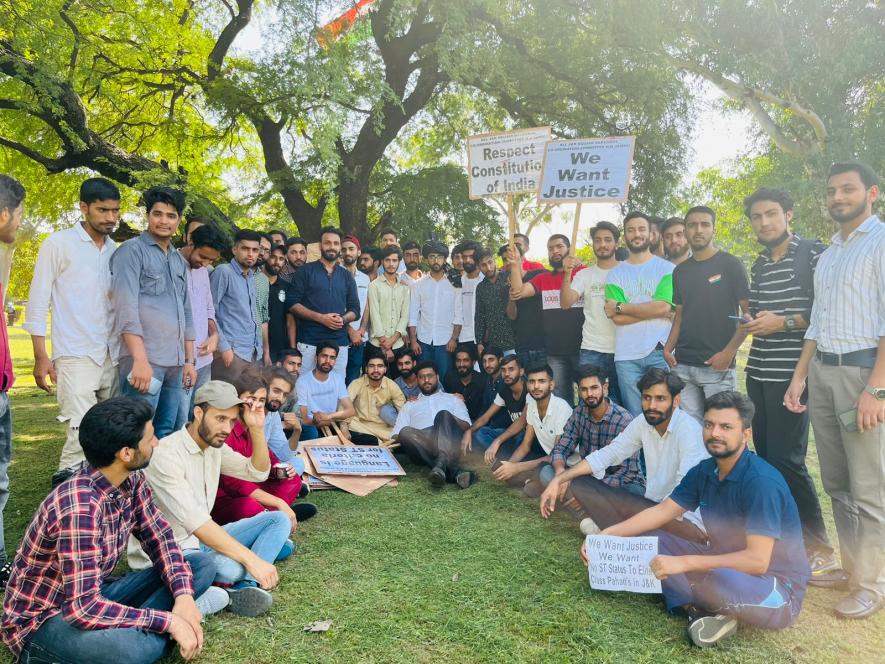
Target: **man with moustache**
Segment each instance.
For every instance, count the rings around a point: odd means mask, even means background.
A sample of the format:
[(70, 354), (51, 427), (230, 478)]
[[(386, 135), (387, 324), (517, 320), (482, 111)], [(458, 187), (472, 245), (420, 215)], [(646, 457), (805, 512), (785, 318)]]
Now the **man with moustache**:
[[(486, 463), (492, 464), (498, 456), (509, 456), (521, 442), (526, 424), (524, 413), (528, 392), (523, 369), (515, 353), (505, 357), (501, 362), (502, 379), (497, 389), (495, 398), (491, 405), (475, 419), (472, 425), (464, 434), (461, 445), (463, 453), (471, 451), (475, 442), (477, 452), (483, 452)], [(499, 413), (506, 415), (506, 425), (502, 427), (491, 424)]]
[(480, 358), (487, 347), (497, 347), (507, 354), (516, 353), (516, 344), (512, 325), (507, 315), (507, 307), (509, 300), (510, 280), (508, 271), (498, 269), (494, 254), (484, 247), (476, 257), (478, 266), (484, 277), (476, 286), (475, 301), (475, 335)]
[[(735, 633), (739, 623), (770, 629), (782, 629), (794, 623), (800, 612), (809, 575), (797, 509), (784, 480), (775, 469), (748, 449), (753, 413), (752, 402), (737, 392), (725, 391), (706, 399), (704, 419), (704, 444), (710, 456), (691, 468), (669, 497), (630, 518), (606, 528), (602, 534), (625, 537), (649, 534), (658, 537), (658, 554), (650, 563), (651, 570), (660, 581), (667, 611), (689, 616), (688, 636), (695, 645), (702, 648), (714, 646)], [(699, 511), (709, 535), (707, 541), (693, 541), (672, 532), (668, 527), (677, 519)], [(586, 549), (582, 545), (581, 556), (587, 562)]]
[(810, 320), (813, 301), (813, 271), (825, 246), (817, 240), (803, 240), (789, 230), (793, 215), (793, 202), (786, 190), (762, 188), (744, 199), (744, 209), (759, 243), (765, 248), (752, 266), (749, 305), (752, 318), (741, 327), (753, 337), (746, 368), (746, 390), (756, 409), (753, 418), (753, 442), (756, 453), (781, 472), (797, 504), (812, 574), (810, 584), (815, 585), (832, 585), (843, 578), (828, 538), (815, 485), (806, 466), (809, 426), (808, 412), (792, 413), (784, 406), (784, 397), (801, 353), (804, 334)]
[[(364, 445), (389, 445), (391, 441), (391, 429), (396, 420), (396, 415), (406, 402), (402, 392), (393, 381), (386, 377), (387, 365), (386, 359), (380, 351), (373, 348), (369, 352), (364, 374), (348, 386), (348, 395), (355, 409), (355, 415), (348, 420), (343, 430), (353, 443)], [(389, 417), (392, 408), (393, 418)]]
[(268, 233), (260, 233), (258, 256), (254, 266), (254, 274), (256, 294), (255, 319), (261, 327), (263, 354), (262, 360), (265, 366), (271, 366), (271, 356), (268, 338), (269, 312), (269, 298), (270, 282), (263, 268), (269, 256), (274, 243)]
[(411, 294), (410, 289), (399, 280), (396, 270), (401, 258), (401, 252), (397, 246), (389, 246), (381, 251), (383, 275), (375, 280), (369, 285), (367, 311), (369, 327), (369, 348), (376, 351), (387, 361), (392, 374), (396, 375), (395, 352), (404, 347), (408, 333), (409, 311)]
[(403, 254), (402, 263), (406, 268), (400, 273), (400, 281), (411, 289), (422, 277), (424, 273), (420, 270), (421, 254), (421, 247), (416, 241), (408, 241), (403, 244), (402, 250)]
[(297, 400), (300, 411), (300, 418), (303, 423), (301, 436), (301, 440), (311, 440), (320, 437), (320, 428), (331, 427), (333, 422), (343, 422), (354, 416), (355, 412), (342, 377), (334, 372), (339, 348), (332, 342), (320, 342), (316, 347), (316, 357), (314, 369), (302, 374), (296, 384)]
[(432, 486), (440, 488), (447, 483), (455, 483), (462, 489), (468, 489), (476, 479), (474, 473), (463, 469), (460, 464), (460, 443), (463, 433), (470, 425), (471, 421), (463, 400), (454, 395), (439, 391), (437, 368), (433, 363), (424, 361), (418, 364), (415, 369), (421, 394), (415, 401), (407, 401), (400, 411), (390, 437), (400, 444), (402, 449), (414, 462), (430, 467), (429, 481)]
[[(70, 228), (50, 234), (40, 246), (31, 282), (24, 326), (31, 336), (34, 356), (34, 378), (37, 385), (49, 394), (56, 385), (60, 419), (66, 423), (67, 430), (54, 483), (59, 483), (71, 475), (84, 458), (79, 441), (80, 419), (96, 403), (114, 397), (119, 387), (116, 367), (117, 347), (112, 335), (112, 314), (107, 294), (110, 275), (109, 262), (117, 244), (109, 237), (116, 227), (120, 216), (120, 192), (114, 184), (103, 178), (89, 178), (81, 184), (79, 195), (82, 221)], [(47, 319), (51, 309), (52, 315), (52, 360), (46, 349)]]
[[(398, 376), (394, 381), (403, 393), (407, 401), (412, 401), (416, 399), (420, 396), (421, 392), (415, 369), (418, 363), (418, 358), (414, 352), (408, 348), (403, 348), (397, 354), (397, 364)], [(437, 382), (437, 391), (443, 391), (442, 385)]]
[(476, 358), (474, 348), (468, 344), (459, 344), (454, 353), (454, 371), (450, 371), (441, 382), (444, 389), (447, 393), (461, 395), (472, 419), (478, 418), (482, 414), (485, 389), (487, 384), (487, 376), (483, 373), (475, 370)]
[[(44, 498), (25, 533), (6, 592), (0, 636), (19, 662), (151, 663), (171, 652), (175, 640), (185, 661), (198, 655), (203, 644), (202, 615), (206, 609), (196, 597), (224, 592), (209, 587), (215, 575), (215, 564), (207, 553), (194, 552), (186, 559), (153, 499), (142, 470), (150, 464), (157, 441), (151, 424), (152, 410), (142, 399), (112, 398), (90, 407), (81, 419), (82, 452), (88, 463)], [(110, 573), (116, 568), (128, 537), (135, 537), (147, 549), (149, 568), (114, 578)]]
[[(145, 473), (156, 503), (171, 526), (174, 537), (186, 557), (196, 552), (208, 554), (216, 566), (215, 585), (223, 585), (229, 596), (229, 610), (238, 615), (256, 616), (267, 611), (273, 603), (270, 592), (278, 583), (278, 573), (273, 563), (284, 549), (292, 529), (291, 520), (283, 512), (269, 511), (221, 526), (211, 518), (221, 474), (257, 483), (268, 479), (271, 463), (264, 431), (264, 405), (256, 402), (241, 410), (242, 402), (232, 384), (210, 379), (197, 393), (193, 421), (185, 427), (160, 440), (154, 451), (152, 461)], [(224, 443), (240, 415), (252, 442), (252, 453), (248, 458), (239, 454)], [(128, 551), (129, 566), (134, 569), (147, 569), (151, 563), (138, 540), (130, 536)]]
[[(539, 297), (542, 310), (541, 319), (545, 341), (547, 363), (554, 369), (556, 394), (572, 404), (574, 393), (574, 386), (580, 359), (581, 332), (584, 322), (582, 307), (576, 302), (569, 308), (560, 307), (560, 293), (564, 276), (564, 261), (571, 249), (569, 237), (555, 233), (548, 239), (547, 246), (549, 263), (553, 269), (538, 274), (525, 283), (517, 254), (510, 248), (507, 259), (510, 266), (511, 297), (516, 300)], [(578, 266), (571, 271), (572, 278), (584, 267)]]
[(620, 235), (619, 228), (610, 222), (601, 221), (590, 231), (596, 263), (578, 272), (572, 281), (571, 273), (578, 265), (577, 258), (570, 255), (565, 259), (562, 285), (560, 291), (560, 307), (568, 309), (583, 300), (584, 322), (579, 362), (582, 367), (594, 365), (604, 369), (608, 382), (608, 397), (616, 403), (621, 404), (621, 396), (614, 362), (615, 342), (615, 325), (605, 314), (605, 289), (609, 272), (618, 264), (615, 253)]
[(357, 269), (357, 262), (361, 255), (361, 246), (358, 238), (353, 235), (348, 235), (343, 238), (341, 245), (341, 258), (343, 266), (354, 278), (356, 285), (361, 315), (360, 320), (352, 321), (347, 328), (347, 332), (350, 344), (345, 375), (345, 384), (348, 385), (359, 376), (363, 362), (365, 346), (368, 341), (368, 331), (369, 319), (367, 310), (368, 292), (369, 286), (372, 280), (368, 275)]
[(287, 239), (285, 243), (286, 249), (286, 262), (280, 275), (291, 282), (298, 270), (306, 264), (307, 260), (307, 241), (299, 237), (292, 237)]
[[(286, 436), (280, 411), (288, 400), (295, 387), (295, 379), (284, 367), (266, 367), (263, 371), (263, 377), (267, 387), (267, 395), (265, 405), (266, 412), (264, 430), (269, 450), (282, 462), (290, 464), (299, 476), (303, 473), (305, 468), (303, 460), (296, 452), (301, 432), (301, 422), (296, 418), (289, 418), (290, 430), (290, 436)], [(306, 494), (308, 489), (304, 489), (299, 498)]]
[(664, 351), (665, 359), (686, 384), (682, 394), (682, 408), (700, 422), (703, 417), (705, 399), (720, 391), (732, 391), (736, 385), (735, 356), (746, 335), (738, 321), (749, 312), (749, 285), (745, 268), (738, 258), (717, 248), (713, 242), (715, 231), (715, 212), (707, 206), (695, 206), (686, 213), (686, 230), (693, 255), (674, 269), (673, 280), (675, 315)]
[(461, 251), (463, 274), (461, 280), (461, 290), (463, 323), (459, 336), (459, 344), (471, 346), (475, 356), (478, 356), (475, 330), (476, 296), (476, 288), (485, 278), (478, 265), (479, 257), (485, 249), (478, 243), (473, 241), (468, 241), (461, 244)]
[(369, 246), (359, 256), (357, 263), (357, 269), (368, 278), (370, 282), (381, 275), (380, 258), (380, 249), (373, 246)]
[(296, 317), (298, 350), (302, 352), (304, 372), (312, 371), (316, 363), (317, 345), (322, 342), (330, 342), (338, 346), (337, 360), (334, 365), (336, 372), (344, 381), (350, 342), (346, 327), (351, 323), (360, 319), (361, 311), (357, 287), (353, 275), (338, 263), (343, 238), (340, 229), (331, 226), (321, 229), (320, 242), (321, 256), (319, 260), (307, 264), (297, 271), (287, 296), (286, 307)]
[[(563, 494), (563, 485), (570, 485), (571, 493), (588, 517), (580, 523), (583, 534), (592, 534), (626, 519), (666, 499), (687, 473), (701, 461), (709, 456), (704, 447), (701, 427), (696, 420), (679, 408), (680, 394), (684, 384), (679, 377), (662, 369), (652, 367), (641, 377), (638, 387), (642, 396), (642, 417), (636, 417), (611, 442), (596, 449), (575, 465), (555, 476), (541, 497), (541, 514), (546, 518), (554, 511), (557, 497)], [(635, 481), (632, 491), (627, 486), (616, 487), (604, 481), (609, 469), (637, 456), (641, 449), (646, 458), (645, 492), (641, 496)], [(684, 520), (674, 520), (662, 528), (691, 541), (704, 543), (707, 539), (700, 517), (695, 513), (689, 513)]]
[(187, 263), (182, 255), (172, 247), (171, 240), (177, 231), (185, 204), (183, 192), (164, 187), (153, 187), (144, 192), (143, 199), (147, 215), (147, 229), (139, 236), (126, 241), (112, 255), (109, 263), (111, 305), (114, 317), (113, 335), (121, 340), (118, 373), (122, 395), (145, 399), (154, 409), (153, 423), (158, 437), (163, 437), (179, 429), (186, 422), (189, 397), (184, 390), (191, 390), (196, 381), (194, 335), (192, 312), (187, 285)]
[(408, 332), (412, 351), (423, 361), (433, 362), (439, 374), (439, 379), (444, 380), (452, 365), (452, 354), (456, 348), (463, 321), (461, 290), (455, 287), (446, 276), (445, 270), (448, 248), (438, 241), (429, 241), (422, 247), (422, 254), (431, 270), (421, 278), (412, 290)]
[(686, 260), (689, 256), (689, 247), (685, 232), (685, 220), (680, 217), (670, 217), (661, 225), (662, 237), (662, 244), (664, 251), (664, 257), (674, 265), (678, 265)]
[(669, 368), (662, 351), (671, 329), (670, 313), (673, 306), (672, 264), (652, 254), (649, 250), (649, 217), (640, 211), (626, 214), (623, 224), (625, 243), (629, 251), (627, 259), (611, 269), (607, 277), (605, 311), (606, 315), (615, 325), (615, 365), (623, 405), (634, 417), (642, 411), (641, 397), (636, 385), (639, 379), (650, 367)]
[(215, 262), (226, 248), (226, 244), (222, 236), (215, 226), (208, 224), (200, 226), (191, 232), (185, 246), (178, 250), (188, 263), (187, 281), (195, 338), (196, 360), (195, 367), (197, 375), (195, 384), (189, 392), (188, 418), (192, 417), (195, 391), (211, 378), (211, 367), (214, 353), (218, 347), (219, 337), (208, 267)]
[(261, 237), (256, 230), (242, 229), (235, 234), (231, 261), (216, 268), (209, 277), (216, 313), (216, 321), (220, 332), (219, 355), (213, 363), (212, 373), (215, 378), (236, 376), (250, 364), (264, 359), (263, 329), (259, 314), (255, 276)]
[(826, 200), (829, 214), (840, 226), (829, 247), (821, 254), (814, 276), (815, 299), (803, 349), (784, 400), (790, 412), (801, 413), (807, 408), (801, 402), (808, 378), (808, 406), (820, 463), (822, 483), (832, 503), (849, 594), (834, 607), (837, 617), (865, 619), (885, 607), (885, 495), (882, 490), (885, 467), (885, 358), (885, 224), (871, 211), (880, 194), (878, 173), (859, 161), (833, 164), (827, 181)]
[(286, 309), (286, 301), (287, 291), (292, 287), (287, 281), (281, 278), (279, 273), (286, 261), (286, 251), (284, 245), (274, 245), (262, 269), (263, 275), (268, 280), (268, 317), (266, 343), (269, 357), (272, 362), (278, 361), (282, 351), (294, 345), (296, 334), (294, 318)]

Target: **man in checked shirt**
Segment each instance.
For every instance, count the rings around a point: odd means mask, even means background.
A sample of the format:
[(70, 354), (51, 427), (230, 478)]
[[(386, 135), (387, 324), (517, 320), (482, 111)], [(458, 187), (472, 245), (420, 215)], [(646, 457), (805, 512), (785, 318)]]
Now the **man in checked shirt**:
[[(206, 553), (191, 554), (186, 562), (171, 529), (152, 501), (152, 494), (140, 470), (148, 465), (157, 442), (151, 421), (153, 412), (148, 402), (131, 398), (113, 398), (91, 407), (80, 424), (80, 442), (88, 464), (52, 491), (40, 506), (25, 535), (15, 559), (6, 591), (0, 636), (17, 660), (35, 664), (55, 662), (125, 663), (150, 663), (169, 653), (175, 640), (185, 661), (199, 654), (203, 644), (200, 612), (194, 599), (208, 589), (215, 575), (215, 565)], [(138, 538), (154, 563), (152, 568), (116, 579), (110, 576), (124, 551), (130, 534)]]

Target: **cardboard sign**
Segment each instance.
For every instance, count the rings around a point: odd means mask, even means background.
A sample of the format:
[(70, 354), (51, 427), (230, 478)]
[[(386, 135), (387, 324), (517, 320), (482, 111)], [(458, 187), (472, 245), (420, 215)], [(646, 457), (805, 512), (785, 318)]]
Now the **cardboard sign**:
[(627, 201), (632, 165), (635, 136), (595, 139), (582, 139), (550, 142), (546, 144), (538, 203), (616, 202), (622, 203)]
[(319, 476), (331, 475), (382, 476), (399, 476), (406, 474), (395, 458), (391, 450), (381, 446), (334, 446), (324, 445), (318, 446), (306, 444), (304, 448), (311, 460)]
[(538, 190), (545, 144), (551, 140), (550, 126), (498, 133), (475, 135), (468, 138), (468, 170), (469, 198), (476, 199), (491, 196), (530, 192), (535, 194)]
[(661, 584), (651, 571), (649, 564), (658, 553), (658, 538), (653, 536), (639, 537), (622, 537), (598, 535), (587, 535), (585, 545), (589, 560), (588, 571), (591, 588), (599, 590), (620, 591), (639, 593), (661, 593)]

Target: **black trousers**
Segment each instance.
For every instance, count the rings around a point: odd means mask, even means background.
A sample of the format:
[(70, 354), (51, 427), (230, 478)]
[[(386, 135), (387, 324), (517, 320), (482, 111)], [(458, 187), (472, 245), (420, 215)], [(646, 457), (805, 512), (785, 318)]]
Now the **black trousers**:
[(375, 446), (379, 445), (379, 441), (377, 437), (373, 435), (365, 433), (353, 431), (350, 431), (350, 438), (352, 443), (356, 445), (368, 445)]
[(833, 550), (828, 538), (821, 511), (819, 499), (806, 465), (809, 427), (809, 416), (807, 412), (799, 414), (788, 411), (783, 404), (785, 393), (790, 383), (759, 381), (747, 376), (746, 383), (747, 394), (756, 407), (753, 422), (753, 440), (756, 453), (781, 472), (797, 505), (808, 555), (815, 553), (832, 554)]
[[(587, 514), (601, 530), (621, 522), (656, 504), (655, 502), (644, 497), (623, 489), (612, 487), (592, 476), (582, 476), (571, 481), (570, 486), (571, 493)], [(660, 529), (687, 540), (707, 544), (707, 535), (691, 522), (684, 519), (671, 521)]]
[(438, 465), (445, 470), (447, 481), (454, 482), (457, 474), (461, 472), (460, 461), (460, 447), (463, 431), (459, 425), (457, 420), (449, 411), (440, 411), (435, 417), (433, 426), (425, 429), (419, 429), (411, 427), (404, 427), (399, 433), (397, 440), (402, 450), (415, 462), (432, 468)]

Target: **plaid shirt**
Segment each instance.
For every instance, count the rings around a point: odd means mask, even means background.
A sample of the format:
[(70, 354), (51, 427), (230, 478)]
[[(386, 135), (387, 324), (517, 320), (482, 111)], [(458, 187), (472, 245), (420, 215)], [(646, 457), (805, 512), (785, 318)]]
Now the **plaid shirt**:
[[(591, 418), (589, 406), (582, 400), (575, 409), (565, 425), (561, 436), (551, 453), (551, 461), (559, 460), (564, 463), (577, 450), (580, 457), (585, 457), (591, 453), (608, 445), (623, 431), (632, 420), (632, 416), (623, 408), (609, 401), (605, 415), (598, 421)], [(638, 452), (625, 460), (622, 464), (608, 468), (603, 481), (611, 487), (622, 487), (629, 484), (644, 484)]]
[(106, 600), (101, 594), (102, 583), (111, 574), (125, 549), (130, 533), (140, 540), (173, 595), (194, 594), (191, 571), (173, 537), (171, 528), (152, 501), (152, 494), (142, 472), (134, 473), (118, 487), (114, 487), (100, 472), (87, 465), (70, 479), (59, 486), (43, 501), (28, 528), (16, 556), (6, 590), (0, 637), (18, 659), (30, 636), (49, 618), (61, 614), (66, 622), (81, 630), (133, 627), (156, 633), (164, 633), (170, 624), (171, 614), (165, 611), (135, 608)]

